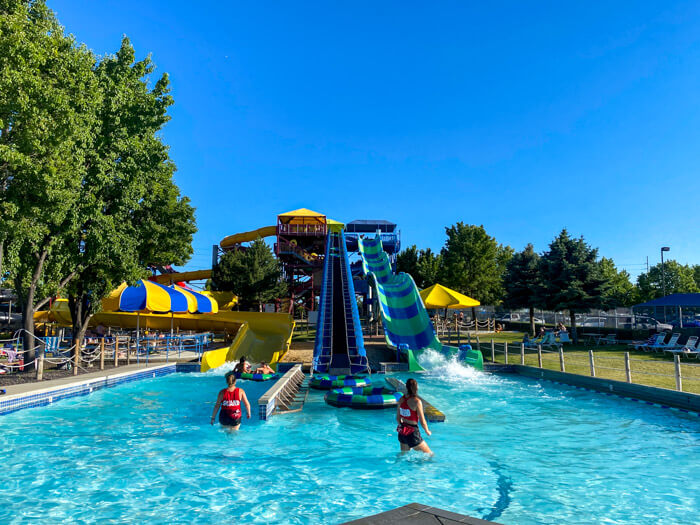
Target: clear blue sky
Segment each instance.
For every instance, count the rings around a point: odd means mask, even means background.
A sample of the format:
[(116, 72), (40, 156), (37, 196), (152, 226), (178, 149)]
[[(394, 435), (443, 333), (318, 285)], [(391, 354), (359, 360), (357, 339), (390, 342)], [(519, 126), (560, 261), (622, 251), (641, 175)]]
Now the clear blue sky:
[(178, 167), (177, 182), (197, 208), (198, 227), (190, 269), (209, 267), (211, 246), (228, 234), (274, 224), (276, 214), (300, 207), (312, 208), (340, 221), (381, 218), (399, 223), (404, 243), (439, 249), (444, 241), (444, 226), (459, 221), (483, 225), (500, 242), (521, 250), (528, 241), (540, 252), (564, 226), (636, 275), (648, 254), (651, 265), (659, 261), (659, 246), (671, 245), (670, 257), (685, 263), (700, 263), (700, 3), (688, 2), (513, 3), (487, 7), (476, 2), (354, 2), (341, 8), (325, 2), (229, 2), (48, 0), (67, 29), (99, 55), (117, 51), (123, 33), (130, 37), (139, 57), (151, 52), (160, 72), (170, 73), (175, 101), (164, 136)]

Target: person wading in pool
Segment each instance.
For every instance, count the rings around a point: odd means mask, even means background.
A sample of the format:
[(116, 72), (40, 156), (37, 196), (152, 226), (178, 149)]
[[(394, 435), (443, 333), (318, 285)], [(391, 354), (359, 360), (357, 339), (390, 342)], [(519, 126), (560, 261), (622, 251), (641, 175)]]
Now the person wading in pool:
[(412, 378), (407, 380), (406, 384), (407, 394), (401, 398), (397, 407), (396, 417), (398, 424), (398, 438), (402, 452), (406, 452), (412, 449), (418, 450), (427, 454), (432, 454), (431, 450), (422, 438), (418, 425), (419, 421), (428, 436), (431, 436), (424, 414), (422, 402), (417, 396), (418, 386), (416, 380)]
[(243, 389), (235, 387), (236, 377), (231, 373), (226, 376), (228, 387), (219, 392), (212, 416), (210, 422), (213, 426), (219, 408), (221, 408), (219, 415), (219, 421), (222, 426), (226, 426), (233, 430), (239, 429), (242, 417), (241, 402), (245, 405), (248, 420), (251, 416), (251, 409), (245, 393)]

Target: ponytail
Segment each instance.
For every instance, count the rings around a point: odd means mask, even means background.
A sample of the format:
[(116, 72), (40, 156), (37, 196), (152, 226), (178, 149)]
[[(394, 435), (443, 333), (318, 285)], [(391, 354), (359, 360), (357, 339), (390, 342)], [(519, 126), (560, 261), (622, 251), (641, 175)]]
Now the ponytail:
[(406, 397), (410, 398), (415, 397), (417, 397), (417, 388), (418, 388), (416, 379), (411, 378), (406, 381), (406, 387), (407, 393)]
[(230, 387), (235, 385), (236, 381), (236, 377), (234, 373), (230, 373), (226, 375), (226, 381), (228, 386)]

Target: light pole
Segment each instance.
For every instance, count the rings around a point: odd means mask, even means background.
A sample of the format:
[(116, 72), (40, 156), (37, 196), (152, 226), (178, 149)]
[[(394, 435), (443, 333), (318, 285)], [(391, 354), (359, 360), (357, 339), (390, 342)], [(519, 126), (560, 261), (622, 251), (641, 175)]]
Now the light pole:
[[(662, 281), (662, 285), (663, 295), (665, 298), (666, 294), (665, 274), (664, 265), (664, 252), (670, 251), (670, 247), (665, 246), (661, 248), (661, 261)], [(664, 322), (666, 322), (666, 309), (665, 304), (663, 308), (664, 312)]]

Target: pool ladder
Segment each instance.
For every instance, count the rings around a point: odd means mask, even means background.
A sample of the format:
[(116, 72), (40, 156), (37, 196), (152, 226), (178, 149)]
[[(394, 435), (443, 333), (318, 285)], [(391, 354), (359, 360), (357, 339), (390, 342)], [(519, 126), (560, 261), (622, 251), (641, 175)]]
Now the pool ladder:
[(309, 390), (309, 378), (304, 375), (297, 379), (293, 379), (286, 385), (284, 390), (277, 396), (277, 402), (274, 414), (285, 414), (299, 412), (302, 410), (308, 396)]

